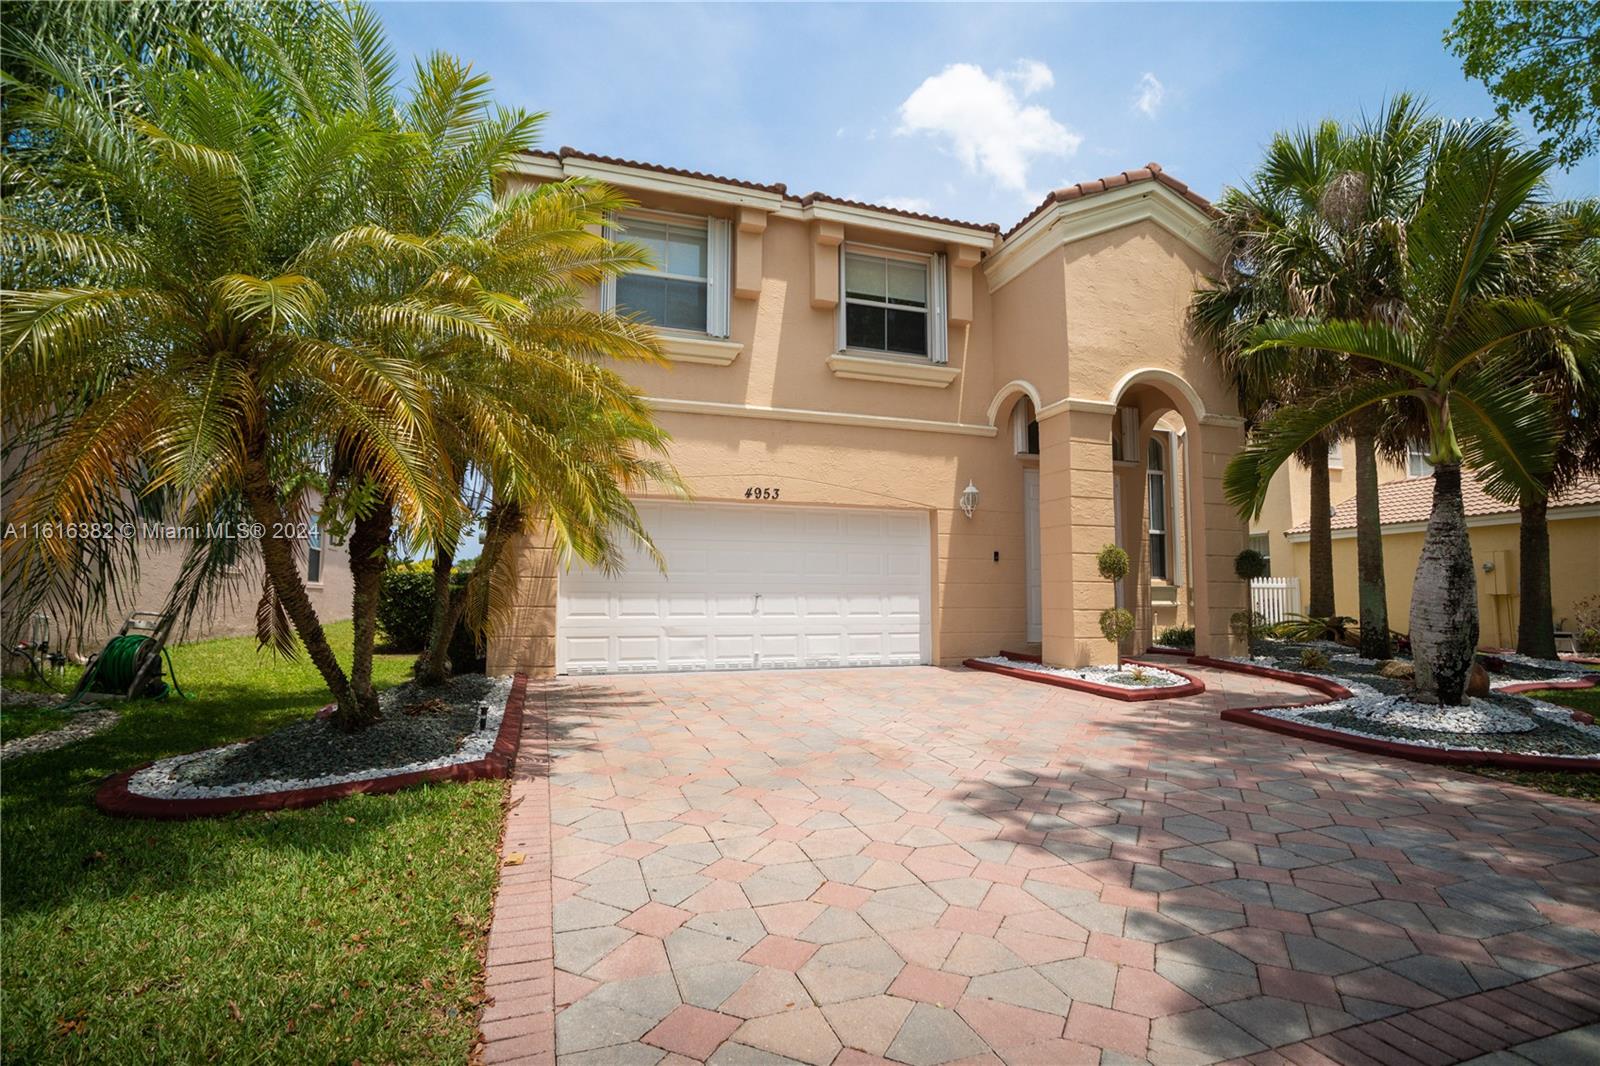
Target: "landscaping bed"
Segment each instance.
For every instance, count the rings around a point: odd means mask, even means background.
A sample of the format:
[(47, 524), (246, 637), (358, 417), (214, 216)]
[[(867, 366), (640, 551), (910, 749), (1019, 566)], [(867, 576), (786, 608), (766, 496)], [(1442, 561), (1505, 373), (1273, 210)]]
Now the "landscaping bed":
[(1116, 666), (1093, 666), (1074, 668), (1046, 665), (1035, 657), (1003, 652), (999, 655), (965, 660), (967, 668), (1000, 673), (1020, 679), (1074, 689), (1119, 700), (1143, 700), (1184, 697), (1204, 692), (1204, 686), (1197, 678), (1177, 671), (1125, 659)]
[(1299, 643), (1264, 640), (1256, 643), (1250, 659), (1204, 660), (1212, 665), (1279, 676), (1298, 675), (1331, 697), (1328, 701), (1303, 706), (1223, 712), (1226, 719), (1376, 752), (1422, 758), (1427, 761), (1473, 763), (1516, 769), (1551, 767), (1588, 770), (1600, 769), (1600, 729), (1571, 710), (1515, 690), (1529, 688), (1534, 675), (1571, 682), (1577, 674), (1564, 663), (1541, 664), (1534, 659), (1518, 663), (1516, 677), (1493, 679), (1488, 694), (1468, 698), (1463, 706), (1446, 708), (1416, 700), (1403, 661), (1391, 660), (1389, 666), (1361, 658), (1344, 646), (1325, 642)]

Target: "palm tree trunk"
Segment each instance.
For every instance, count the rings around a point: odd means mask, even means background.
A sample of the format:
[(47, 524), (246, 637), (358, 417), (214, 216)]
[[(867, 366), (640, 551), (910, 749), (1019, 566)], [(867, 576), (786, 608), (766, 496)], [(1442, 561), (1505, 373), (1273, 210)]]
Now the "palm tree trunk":
[(290, 539), (274, 534), (283, 531), (287, 524), (273, 484), (263, 459), (252, 459), (246, 464), (244, 492), (252, 517), (266, 531), (260, 543), (265, 568), (272, 582), (274, 590), (309, 657), (318, 670), (335, 701), (337, 714), (346, 716), (355, 713), (356, 701), (350, 681), (338, 662), (307, 593)]
[(521, 529), (521, 509), (515, 505), (497, 505), (492, 506), (486, 519), (482, 551), (463, 587), (447, 597), (448, 608), (442, 619), (436, 614), (437, 629), (430, 632), (430, 643), (424, 654), (426, 665), (419, 668), (419, 677), (437, 677), (439, 684), (448, 677), (447, 659), (448, 647), (470, 601), (475, 597), (486, 597), (497, 566), (512, 538)]
[(432, 571), (433, 583), (433, 612), (427, 641), (412, 670), (419, 684), (431, 686), (441, 684), (448, 678), (447, 651), (459, 612), (454, 609), (456, 600), (465, 598), (452, 595), (452, 574), (454, 563), (454, 552), (452, 548), (438, 547), (435, 552)]
[(1356, 427), (1354, 438), (1356, 489), (1360, 654), (1367, 659), (1388, 659), (1392, 655), (1386, 597), (1382, 533), (1378, 496), (1378, 476), (1374, 427), (1369, 418)]
[(1543, 659), (1558, 659), (1554, 635), (1548, 519), (1547, 515), (1548, 497), (1523, 494), (1520, 503), (1519, 625), (1516, 650), (1521, 654)]
[(352, 606), (354, 637), (351, 676), (351, 686), (355, 699), (354, 714), (341, 714), (335, 719), (344, 729), (353, 731), (377, 721), (381, 716), (379, 701), (372, 683), (372, 667), (377, 624), (376, 620), (379, 592), (387, 560), (392, 524), (392, 505), (386, 498), (374, 502), (365, 516), (358, 516), (353, 523), (350, 540), (350, 564), (353, 586)]
[(1416, 685), (1421, 696), (1448, 707), (1461, 704), (1477, 646), (1479, 626), (1475, 573), (1461, 495), (1461, 466), (1456, 463), (1436, 466), (1432, 508), (1415, 577), (1410, 619)]
[(1310, 477), (1310, 492), (1309, 543), (1310, 567), (1307, 614), (1312, 617), (1327, 618), (1334, 615), (1335, 609), (1331, 527), (1331, 512), (1327, 441), (1320, 438), (1308, 445)]

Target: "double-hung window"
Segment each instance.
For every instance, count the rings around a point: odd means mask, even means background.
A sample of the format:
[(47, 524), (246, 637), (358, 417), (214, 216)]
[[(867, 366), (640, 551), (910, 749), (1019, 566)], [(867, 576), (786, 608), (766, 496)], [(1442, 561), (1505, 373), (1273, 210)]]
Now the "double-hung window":
[(840, 318), (840, 346), (842, 350), (926, 359), (937, 364), (947, 362), (944, 338), (944, 257), (900, 254), (847, 248), (842, 257), (843, 306)]
[(651, 266), (616, 277), (604, 294), (604, 305), (621, 313), (633, 314), (659, 328), (724, 337), (728, 331), (728, 296), (730, 228), (726, 220), (649, 214), (624, 216), (616, 222), (617, 237), (644, 246), (651, 258)]

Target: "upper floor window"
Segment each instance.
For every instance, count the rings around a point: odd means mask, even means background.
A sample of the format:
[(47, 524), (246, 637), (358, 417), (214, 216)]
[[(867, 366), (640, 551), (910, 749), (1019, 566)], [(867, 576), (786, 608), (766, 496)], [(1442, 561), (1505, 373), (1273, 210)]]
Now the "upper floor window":
[(1328, 443), (1328, 466), (1333, 469), (1342, 469), (1344, 465), (1342, 446), (1342, 440), (1334, 439)]
[(842, 257), (843, 304), (839, 342), (842, 349), (926, 358), (938, 364), (947, 361), (943, 334), (944, 298), (943, 257), (846, 250)]
[(619, 220), (620, 237), (643, 246), (651, 254), (652, 266), (619, 276), (609, 285), (604, 303), (620, 312), (633, 314), (661, 328), (726, 337), (728, 320), (727, 299), (729, 257), (728, 223), (722, 220), (681, 216), (630, 215)]
[(1407, 449), (1407, 477), (1414, 477), (1430, 476), (1434, 472), (1434, 467), (1428, 460), (1428, 448), (1424, 445), (1410, 442)]

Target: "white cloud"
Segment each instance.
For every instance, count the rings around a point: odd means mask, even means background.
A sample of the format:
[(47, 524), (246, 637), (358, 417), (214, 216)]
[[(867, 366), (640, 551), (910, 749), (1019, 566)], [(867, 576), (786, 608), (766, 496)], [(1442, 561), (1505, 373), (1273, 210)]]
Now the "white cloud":
[(1139, 80), (1134, 106), (1148, 117), (1154, 118), (1164, 99), (1166, 90), (1164, 85), (1153, 73), (1145, 72)]
[(883, 207), (923, 214), (931, 213), (932, 207), (932, 202), (926, 198), (916, 197), (901, 197), (897, 196), (880, 198), (877, 203)]
[(925, 80), (900, 106), (900, 134), (926, 133), (943, 139), (968, 169), (983, 172), (1005, 188), (1026, 191), (1029, 165), (1037, 157), (1068, 157), (1077, 150), (1083, 138), (1064, 127), (1044, 106), (1022, 104), (1020, 99), (1053, 85), (1053, 75), (1043, 63), (1025, 59), (1009, 70), (993, 76), (974, 64), (954, 64)]
[(1027, 96), (1054, 86), (1053, 73), (1048, 66), (1038, 60), (1022, 59), (1010, 70), (1000, 76), (1014, 83), (1022, 96)]

